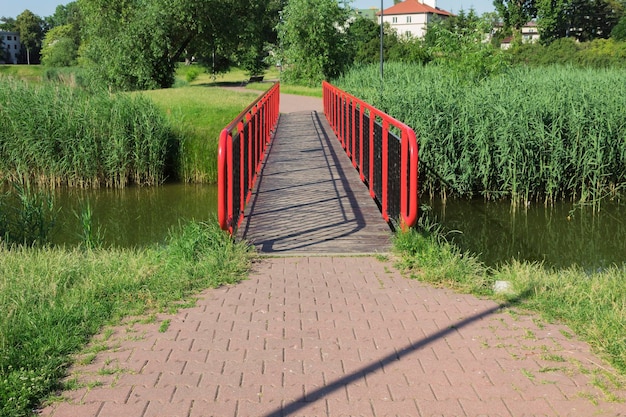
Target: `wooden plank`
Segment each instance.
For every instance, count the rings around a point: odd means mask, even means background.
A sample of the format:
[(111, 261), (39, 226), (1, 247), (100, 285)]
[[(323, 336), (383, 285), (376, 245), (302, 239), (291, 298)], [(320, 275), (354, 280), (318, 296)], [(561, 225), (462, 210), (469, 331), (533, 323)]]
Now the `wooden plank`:
[(316, 111), (305, 111), (295, 113), (281, 114), (276, 134), (239, 231), (239, 236), (253, 243), (261, 253), (276, 254), (337, 254), (374, 253), (387, 252), (390, 248), (391, 231), (348, 158), (323, 114)]

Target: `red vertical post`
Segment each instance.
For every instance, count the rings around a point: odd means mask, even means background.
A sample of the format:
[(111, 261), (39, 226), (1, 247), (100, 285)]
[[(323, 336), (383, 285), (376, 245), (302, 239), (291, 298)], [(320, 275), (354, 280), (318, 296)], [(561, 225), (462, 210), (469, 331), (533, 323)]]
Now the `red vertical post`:
[(382, 193), (381, 200), (383, 218), (387, 221), (389, 221), (388, 204), (388, 176), (389, 172), (388, 147), (388, 139), (389, 123), (386, 117), (383, 116), (382, 125)]

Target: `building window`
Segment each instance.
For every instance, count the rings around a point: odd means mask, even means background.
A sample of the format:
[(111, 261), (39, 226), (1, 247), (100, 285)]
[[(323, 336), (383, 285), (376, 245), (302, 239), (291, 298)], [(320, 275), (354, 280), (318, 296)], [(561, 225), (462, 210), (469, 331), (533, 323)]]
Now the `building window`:
[(406, 23), (411, 23), (411, 16), (407, 16), (406, 19)]
[(392, 23), (397, 23), (397, 17), (393, 17), (392, 19)]

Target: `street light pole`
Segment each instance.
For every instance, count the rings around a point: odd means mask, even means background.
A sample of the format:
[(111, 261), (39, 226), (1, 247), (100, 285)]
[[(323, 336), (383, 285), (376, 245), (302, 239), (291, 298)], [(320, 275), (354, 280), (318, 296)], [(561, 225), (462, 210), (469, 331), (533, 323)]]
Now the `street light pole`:
[(383, 72), (384, 51), (383, 48), (383, 38), (384, 34), (383, 29), (384, 22), (383, 24), (384, 15), (383, 4), (383, 0), (381, 0), (381, 10), (380, 17), (381, 15), (380, 26), (380, 66), (381, 88), (381, 94), (382, 94)]

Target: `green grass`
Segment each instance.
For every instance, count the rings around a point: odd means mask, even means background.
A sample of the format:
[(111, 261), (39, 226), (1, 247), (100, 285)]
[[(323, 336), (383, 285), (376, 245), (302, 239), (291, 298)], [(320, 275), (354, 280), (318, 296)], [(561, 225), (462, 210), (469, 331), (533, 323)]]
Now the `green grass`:
[(0, 246), (0, 384), (0, 415), (4, 417), (30, 416), (33, 408), (48, 394), (58, 388), (74, 353), (78, 352), (103, 325), (114, 323), (128, 315), (137, 315), (156, 310), (161, 311), (203, 289), (236, 282), (244, 278), (249, 266), (251, 251), (245, 243), (234, 243), (228, 235), (221, 231), (215, 221), (210, 223), (188, 223), (174, 233), (166, 246), (137, 250), (91, 250), (52, 248), (32, 248)]
[[(515, 307), (539, 312), (545, 320), (563, 322), (586, 341), (622, 375), (626, 375), (626, 287), (625, 283), (626, 272), (624, 268), (614, 267), (590, 274), (581, 268), (556, 269), (546, 268), (542, 264), (514, 262), (490, 270), (474, 256), (463, 252), (445, 240), (434, 226), (413, 230), (396, 234), (394, 246), (398, 254), (397, 266), (414, 278), (439, 286), (451, 288), (457, 291), (484, 296), (491, 296), (500, 301), (510, 303)], [(495, 295), (492, 288), (495, 281), (507, 281), (511, 283), (513, 291), (504, 295)]]
[(34, 82), (41, 82), (45, 72), (45, 67), (38, 65), (0, 65), (0, 75), (9, 76), (20, 79), (25, 81)]
[(244, 109), (258, 97), (259, 93), (254, 91), (244, 93), (220, 88), (209, 87), (201, 84), (177, 88), (148, 91), (137, 93), (152, 100), (166, 117), (179, 143), (178, 160), (178, 177), (185, 182), (212, 183), (217, 182), (217, 151), (220, 131), (225, 127)]

